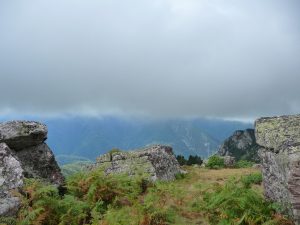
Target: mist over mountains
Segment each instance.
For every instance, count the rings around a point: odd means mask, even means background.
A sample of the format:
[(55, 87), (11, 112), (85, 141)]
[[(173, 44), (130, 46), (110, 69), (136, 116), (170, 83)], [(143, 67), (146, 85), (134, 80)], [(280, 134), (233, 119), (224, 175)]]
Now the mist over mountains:
[(227, 121), (215, 119), (156, 119), (125, 119), (120, 117), (110, 116), (100, 118), (84, 117), (80, 117), (41, 119), (48, 127), (48, 138), (47, 142), (54, 152), (60, 163), (75, 161), (83, 157), (92, 160), (113, 148), (118, 148), (124, 150), (130, 150), (154, 144), (165, 144), (173, 147), (175, 154), (181, 154), (185, 156), (191, 155), (198, 155), (205, 158), (215, 152), (222, 141), (232, 134), (235, 130), (240, 129), (252, 128), (252, 124), (232, 121)]

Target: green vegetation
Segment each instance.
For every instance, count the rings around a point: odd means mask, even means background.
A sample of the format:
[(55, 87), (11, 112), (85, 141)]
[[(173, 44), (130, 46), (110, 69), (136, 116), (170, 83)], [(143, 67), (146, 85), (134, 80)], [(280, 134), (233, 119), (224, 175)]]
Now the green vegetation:
[(200, 165), (204, 162), (203, 161), (200, 156), (194, 155), (195, 156), (191, 155), (189, 157), (187, 161), (183, 155), (177, 155), (176, 158), (177, 160), (181, 166), (186, 165)]
[(16, 223), (16, 219), (12, 217), (0, 217), (0, 225), (15, 225)]
[(274, 218), (274, 213), (276, 209), (276, 206), (264, 200), (262, 196), (258, 195), (250, 186), (246, 187), (241, 184), (235, 180), (231, 180), (222, 185), (217, 185), (209, 192), (204, 192), (203, 202), (200, 202), (199, 205), (195, 204), (197, 210), (204, 211), (209, 220), (210, 224), (284, 224), (285, 218)]
[(117, 148), (114, 148), (112, 149), (108, 152), (111, 156), (113, 153), (122, 152), (121, 150)]
[(162, 182), (150, 183), (144, 176), (130, 177), (123, 175), (105, 175), (102, 170), (98, 170), (87, 172), (79, 172), (67, 178), (66, 190), (63, 196), (53, 185), (46, 185), (37, 180), (28, 179), (23, 190), (22, 199), (23, 205), (15, 222), (19, 225), (29, 225), (33, 224), (46, 225), (164, 225), (173, 224), (177, 225), (210, 224), (214, 225), (219, 224), (238, 225), (271, 224), (276, 225), (291, 224), (288, 220), (276, 213), (276, 207), (271, 203), (265, 201), (262, 195), (262, 189), (259, 183), (261, 179), (259, 171), (252, 168), (211, 170), (202, 168), (196, 168), (189, 166), (183, 167), (188, 173), (183, 176), (176, 176), (176, 180), (172, 182)]
[(239, 160), (235, 165), (236, 168), (248, 168), (253, 166), (255, 164), (253, 162), (245, 160)]
[(207, 167), (211, 169), (217, 169), (224, 168), (224, 159), (216, 155), (214, 155), (209, 158), (207, 163), (206, 166)]
[(87, 166), (92, 164), (92, 162), (90, 161), (78, 161), (76, 162), (75, 162), (67, 164), (61, 166), (61, 170), (64, 176), (67, 177), (79, 172), (84, 171)]
[(241, 180), (241, 181), (245, 188), (249, 188), (252, 184), (261, 184), (262, 182), (262, 174), (260, 173), (252, 173), (254, 174), (250, 174), (242, 177)]

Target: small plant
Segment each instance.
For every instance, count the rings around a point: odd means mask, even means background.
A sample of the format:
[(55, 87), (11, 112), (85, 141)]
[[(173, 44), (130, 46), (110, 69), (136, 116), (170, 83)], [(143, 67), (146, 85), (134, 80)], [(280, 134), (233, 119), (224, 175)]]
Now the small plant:
[(253, 166), (255, 164), (253, 162), (245, 160), (239, 160), (235, 165), (236, 168), (249, 168)]
[(175, 175), (175, 179), (178, 180), (184, 179), (186, 176), (186, 174), (184, 173), (176, 173)]
[(0, 225), (16, 225), (16, 219), (11, 217), (0, 217)]
[(121, 150), (117, 148), (112, 148), (114, 149), (111, 149), (108, 153), (112, 155), (113, 153), (122, 152)]
[(213, 156), (212, 156), (209, 158), (207, 163), (206, 166), (207, 167), (211, 169), (217, 169), (224, 168), (225, 164), (224, 166), (224, 159), (216, 155), (215, 155)]
[(261, 184), (262, 180), (262, 174), (260, 173), (252, 173), (254, 174), (247, 175), (242, 177), (241, 180), (241, 181), (244, 186), (244, 187), (248, 188), (253, 184)]

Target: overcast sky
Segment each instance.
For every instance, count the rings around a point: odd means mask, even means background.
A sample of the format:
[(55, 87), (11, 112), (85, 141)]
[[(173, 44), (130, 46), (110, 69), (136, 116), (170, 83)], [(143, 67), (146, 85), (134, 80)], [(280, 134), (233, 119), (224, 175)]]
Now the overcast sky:
[(46, 115), (68, 113), (90, 115), (116, 113), (128, 115), (140, 114), (169, 117), (178, 116), (205, 116), (227, 118), (253, 118), (261, 116), (300, 113), (300, 0), (143, 0), (0, 0), (0, 114), (14, 113)]

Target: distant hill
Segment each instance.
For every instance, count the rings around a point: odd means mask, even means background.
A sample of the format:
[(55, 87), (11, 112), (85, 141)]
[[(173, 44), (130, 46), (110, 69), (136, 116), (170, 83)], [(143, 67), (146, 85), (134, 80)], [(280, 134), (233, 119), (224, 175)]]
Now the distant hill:
[(238, 160), (246, 160), (255, 162), (259, 162), (258, 151), (260, 147), (256, 142), (255, 134), (254, 129), (247, 129), (245, 130), (238, 130), (233, 133), (232, 136), (228, 137), (220, 147), (218, 150), (217, 154), (223, 156), (233, 156)]
[(46, 119), (36, 118), (8, 118), (11, 119), (25, 119), (38, 120), (45, 123), (48, 127), (48, 138), (47, 142), (58, 158), (61, 165), (75, 161), (82, 161), (82, 157), (86, 159), (95, 160), (95, 158), (113, 148), (119, 148), (123, 150), (127, 150), (139, 148), (153, 144), (161, 144), (170, 145), (173, 147), (175, 154), (181, 154), (185, 156), (191, 155), (198, 155), (205, 158), (217, 150), (219, 145), (236, 130), (241, 129), (252, 128), (252, 124), (212, 119), (174, 119), (170, 120), (124, 119), (125, 118), (107, 116), (102, 118), (81, 117), (59, 118)]

